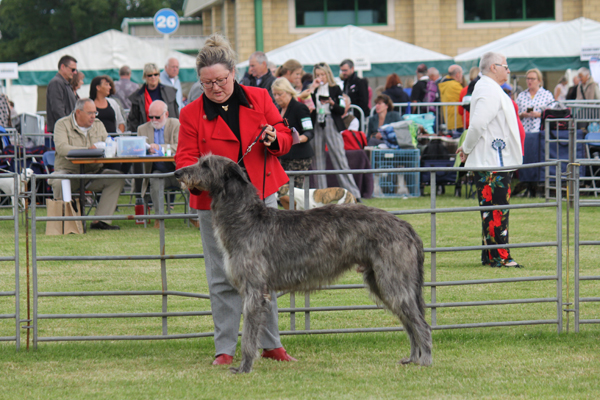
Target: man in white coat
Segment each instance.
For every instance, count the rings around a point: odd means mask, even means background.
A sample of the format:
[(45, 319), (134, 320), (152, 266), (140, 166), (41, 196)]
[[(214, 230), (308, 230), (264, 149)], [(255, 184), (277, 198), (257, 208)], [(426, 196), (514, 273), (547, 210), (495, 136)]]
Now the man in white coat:
[[(480, 206), (508, 205), (511, 191), (510, 186), (513, 170), (494, 171), (494, 168), (521, 165), (523, 150), (514, 104), (500, 86), (507, 81), (510, 71), (505, 56), (499, 53), (489, 52), (483, 55), (480, 62), (480, 69), (483, 75), (475, 87), (472, 95), (470, 125), (463, 144), (457, 151), (466, 168), (473, 167), (489, 168), (489, 171), (476, 171), (475, 178)], [(483, 225), (482, 240), (483, 245), (507, 245), (509, 240), (508, 229), (509, 210), (504, 209), (481, 212)], [(508, 248), (482, 250), (482, 264), (494, 267), (521, 267), (516, 261), (512, 259)]]

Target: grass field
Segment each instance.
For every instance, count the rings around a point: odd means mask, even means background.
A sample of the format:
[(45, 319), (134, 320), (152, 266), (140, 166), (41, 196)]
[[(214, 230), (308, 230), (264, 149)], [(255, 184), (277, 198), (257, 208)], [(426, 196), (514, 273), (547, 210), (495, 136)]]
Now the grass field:
[[(25, 334), (22, 335), (22, 351), (16, 354), (14, 343), (0, 343), (0, 398), (133, 398), (138, 399), (213, 398), (323, 398), (598, 398), (600, 365), (599, 347), (600, 329), (597, 325), (581, 325), (581, 332), (575, 335), (571, 316), (568, 335), (566, 317), (563, 335), (557, 335), (555, 325), (521, 326), (433, 331), (434, 365), (430, 368), (397, 365), (398, 360), (409, 353), (409, 343), (403, 332), (297, 336), (285, 336), (281, 339), (289, 352), (301, 361), (291, 364), (258, 360), (253, 373), (247, 376), (231, 376), (224, 367), (211, 367), (214, 350), (212, 338), (163, 341), (120, 341), (40, 343), (37, 350), (25, 351)], [(38, 262), (40, 292), (69, 291), (161, 290), (159, 261), (75, 261), (71, 262)], [(45, 223), (38, 223), (38, 255), (159, 255), (158, 230), (135, 225), (133, 221), (119, 221), (120, 232), (92, 231), (85, 235), (44, 236)], [(550, 275), (556, 271), (556, 247), (511, 250), (511, 254), (525, 269), (493, 269), (481, 266), (478, 252), (437, 253), (437, 281), (445, 281)], [(106, 335), (160, 335), (161, 318), (87, 319), (39, 320), (39, 337)], [(39, 300), (40, 314), (161, 312), (160, 296), (124, 296), (120, 297), (46, 297)], [(495, 306), (438, 308), (436, 318), (439, 325), (557, 318), (555, 303)], [(488, 301), (500, 299), (545, 298), (556, 296), (555, 281), (439, 287), (436, 302)], [(553, 241), (556, 235), (556, 213), (554, 209), (511, 210), (510, 225), (511, 243)], [(479, 245), (481, 228), (478, 212), (437, 214), (437, 246)], [(399, 322), (382, 310), (311, 313), (311, 329), (397, 327)], [(167, 260), (168, 289), (185, 292), (208, 293), (202, 260)], [(199, 233), (177, 220), (167, 220), (166, 254), (202, 253)], [(339, 290), (311, 293), (311, 306), (372, 305), (365, 290)], [(169, 335), (213, 331), (211, 316), (169, 318)], [(429, 208), (429, 197), (409, 199), (371, 199), (365, 203), (390, 211)], [(567, 300), (567, 260), (570, 264), (569, 295), (573, 299), (573, 214), (570, 218), (570, 253), (567, 259), (566, 207), (563, 213), (563, 301)], [(581, 240), (596, 240), (600, 237), (599, 208), (581, 209)], [(584, 247), (580, 253), (581, 275), (600, 275), (600, 248)], [(169, 296), (169, 311), (209, 311), (208, 300)], [(409, 215), (402, 217), (413, 224), (427, 247), (431, 246), (430, 215)], [(12, 222), (1, 222), (0, 256), (10, 255), (14, 249)], [(14, 267), (5, 262), (0, 263), (0, 291), (9, 291), (14, 282)], [(439, 199), (438, 208), (477, 205), (475, 200), (457, 199), (447, 194)], [(25, 251), (21, 250), (21, 318), (26, 318)], [(581, 297), (598, 297), (600, 285), (597, 281), (582, 282)], [(600, 318), (599, 303), (582, 303), (581, 318)], [(0, 315), (14, 312), (14, 299), (0, 296)], [(14, 321), (0, 319), (0, 336), (14, 335)], [(359, 275), (350, 271), (338, 283), (362, 283)], [(280, 314), (280, 330), (290, 330), (289, 314)], [(511, 205), (543, 201), (539, 199), (514, 198)], [(426, 281), (431, 281), (429, 253), (425, 260)], [(297, 329), (303, 329), (304, 313), (296, 313)], [(279, 299), (279, 308), (290, 306), (287, 294)], [(430, 288), (423, 289), (427, 303), (431, 301)], [(23, 225), (20, 232), (22, 249), (26, 240)], [(304, 305), (304, 296), (297, 296), (296, 305)], [(123, 214), (132, 210), (121, 207)]]

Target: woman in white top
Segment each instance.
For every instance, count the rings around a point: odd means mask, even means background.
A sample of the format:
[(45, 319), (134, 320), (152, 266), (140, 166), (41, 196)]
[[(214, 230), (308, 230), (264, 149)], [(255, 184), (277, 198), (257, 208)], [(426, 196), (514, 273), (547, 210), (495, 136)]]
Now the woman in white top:
[(519, 94), (516, 101), (519, 108), (519, 116), (524, 126), (525, 132), (540, 132), (541, 112), (550, 104), (554, 101), (554, 97), (552, 93), (542, 87), (543, 84), (542, 75), (539, 69), (535, 68), (527, 71), (526, 76), (528, 89)]
[(568, 92), (568, 88), (567, 84), (568, 82), (567, 78), (563, 75), (554, 90), (554, 97), (556, 101), (562, 101), (566, 100), (566, 96)]
[[(488, 167), (490, 171), (475, 171), (475, 178), (480, 206), (509, 205), (512, 171), (494, 172), (492, 168), (522, 164), (522, 146), (517, 117), (513, 103), (500, 86), (506, 82), (510, 71), (506, 62), (506, 57), (498, 53), (488, 52), (483, 55), (480, 62), (480, 68), (483, 75), (476, 85), (472, 95), (470, 110), (470, 126), (467, 132), (462, 146), (456, 151), (466, 168)], [(509, 211), (504, 208), (490, 211), (481, 211), (482, 221), (482, 245), (507, 245), (509, 240), (508, 229)], [(511, 256), (508, 248), (495, 249), (482, 250), (481, 263), (493, 267), (521, 267)]]

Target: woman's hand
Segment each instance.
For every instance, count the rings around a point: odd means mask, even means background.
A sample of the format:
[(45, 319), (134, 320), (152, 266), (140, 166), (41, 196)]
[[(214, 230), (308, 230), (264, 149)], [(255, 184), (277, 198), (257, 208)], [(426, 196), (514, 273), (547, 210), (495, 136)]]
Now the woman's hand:
[(276, 140), (277, 136), (276, 131), (274, 127), (270, 125), (262, 125), (261, 128), (265, 126), (267, 127), (263, 133), (262, 142), (268, 147)]
[(300, 142), (300, 143), (304, 143), (308, 142), (308, 137), (305, 135), (303, 134), (299, 136)]
[(463, 148), (461, 147), (459, 147), (456, 152), (457, 155), (459, 155), (461, 162), (462, 163), (466, 162), (468, 155), (464, 153)]

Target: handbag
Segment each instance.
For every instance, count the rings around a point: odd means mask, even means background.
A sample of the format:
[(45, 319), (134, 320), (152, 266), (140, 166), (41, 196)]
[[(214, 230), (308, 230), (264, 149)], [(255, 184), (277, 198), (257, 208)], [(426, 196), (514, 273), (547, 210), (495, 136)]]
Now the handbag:
[[(567, 107), (559, 109), (555, 108), (546, 108), (542, 111), (541, 120), (540, 130), (545, 130), (545, 119), (567, 119), (572, 118), (571, 108)], [(550, 122), (550, 130), (568, 130), (568, 121), (561, 121), (559, 122)]]

